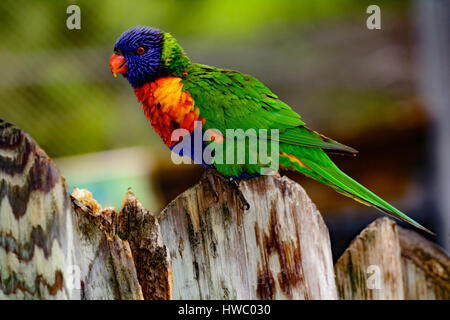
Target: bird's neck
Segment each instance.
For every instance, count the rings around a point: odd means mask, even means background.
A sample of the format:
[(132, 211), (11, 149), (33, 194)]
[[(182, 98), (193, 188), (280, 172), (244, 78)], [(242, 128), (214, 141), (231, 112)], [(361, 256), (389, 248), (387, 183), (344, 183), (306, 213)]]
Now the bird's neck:
[(188, 69), (191, 64), (189, 59), (182, 48), (171, 34), (167, 33), (164, 33), (164, 38), (161, 57), (163, 66), (167, 70), (169, 75), (175, 77), (182, 77), (183, 73)]

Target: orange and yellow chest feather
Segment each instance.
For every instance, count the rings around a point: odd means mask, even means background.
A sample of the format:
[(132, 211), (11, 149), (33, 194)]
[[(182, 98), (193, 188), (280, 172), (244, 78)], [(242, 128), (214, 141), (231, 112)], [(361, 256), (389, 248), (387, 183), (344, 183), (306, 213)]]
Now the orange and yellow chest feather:
[(153, 82), (144, 84), (143, 86), (134, 90), (138, 100), (142, 103), (142, 107), (146, 116), (150, 121), (153, 128), (161, 137), (166, 145), (170, 147), (177, 143), (177, 141), (171, 141), (171, 136), (173, 131), (180, 128), (188, 130), (191, 133), (194, 129), (195, 121), (204, 121), (199, 115), (199, 108), (195, 104), (189, 92), (182, 90), (183, 85), (180, 77), (164, 77), (158, 79)]

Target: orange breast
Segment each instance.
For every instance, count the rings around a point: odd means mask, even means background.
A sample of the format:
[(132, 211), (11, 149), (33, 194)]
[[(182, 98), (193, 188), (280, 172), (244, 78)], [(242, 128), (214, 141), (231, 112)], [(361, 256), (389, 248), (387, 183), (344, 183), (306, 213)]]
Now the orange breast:
[(204, 122), (203, 118), (199, 116), (199, 110), (196, 106), (189, 92), (182, 90), (181, 78), (177, 77), (164, 77), (158, 79), (151, 83), (147, 83), (141, 87), (135, 89), (135, 94), (141, 103), (146, 116), (151, 122), (153, 128), (161, 137), (166, 145), (170, 147), (178, 142), (176, 141), (171, 141), (171, 137), (172, 133), (175, 129), (182, 128), (187, 130), (191, 133), (194, 129), (195, 121), (200, 120)]

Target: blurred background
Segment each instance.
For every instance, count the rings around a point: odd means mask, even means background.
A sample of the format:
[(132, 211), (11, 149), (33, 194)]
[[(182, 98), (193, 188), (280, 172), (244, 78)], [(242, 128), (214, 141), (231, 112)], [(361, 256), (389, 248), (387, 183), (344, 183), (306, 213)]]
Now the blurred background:
[[(145, 118), (126, 79), (112, 77), (108, 64), (116, 40), (122, 32), (134, 25), (150, 25), (172, 33), (184, 48), (192, 61), (240, 71), (257, 77), (301, 115), (309, 127), (359, 150), (357, 158), (332, 156), (334, 161), (347, 173), (427, 227), (437, 232), (438, 236), (428, 238), (449, 249), (450, 211), (450, 49), (450, 1), (438, 0), (409, 1), (315, 0), (217, 1), (213, 0), (57, 1), (1, 0), (0, 8), (0, 116), (27, 131), (56, 162), (70, 187), (88, 188), (103, 206), (119, 207), (127, 189), (131, 185), (142, 203), (153, 212), (158, 212), (180, 193), (198, 181), (203, 169), (195, 165), (173, 165), (170, 154)], [(332, 191), (320, 184), (297, 175), (287, 174), (304, 187), (323, 215), (330, 230), (334, 258), (338, 258), (354, 236), (380, 215), (376, 210), (361, 205)], [(81, 10), (81, 30), (69, 30), (66, 26), (67, 6), (77, 4)], [(381, 30), (368, 30), (366, 7), (376, 3), (381, 9)]]

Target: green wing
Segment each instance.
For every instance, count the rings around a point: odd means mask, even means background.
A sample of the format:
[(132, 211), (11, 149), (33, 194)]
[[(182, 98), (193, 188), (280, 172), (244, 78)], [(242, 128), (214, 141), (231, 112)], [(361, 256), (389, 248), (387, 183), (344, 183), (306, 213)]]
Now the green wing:
[(329, 152), (355, 154), (357, 151), (306, 128), (300, 116), (259, 81), (255, 78), (235, 71), (225, 70), (197, 64), (193, 64), (186, 77), (183, 81), (183, 89), (188, 91), (194, 100), (196, 105), (200, 110), (200, 115), (206, 119), (205, 129), (218, 129), (223, 133), (228, 129), (241, 129), (245, 130), (252, 129), (279, 129), (279, 142), (295, 145), (319, 148)]
[[(421, 229), (431, 232), (352, 179), (335, 166), (324, 151), (352, 154), (356, 154), (355, 150), (308, 129), (298, 114), (293, 111), (265, 86), (255, 78), (234, 71), (224, 70), (206, 66), (194, 64), (191, 68), (183, 81), (183, 88), (190, 93), (205, 120), (205, 129), (218, 129), (224, 134), (227, 129), (268, 129), (279, 129), (280, 155), (280, 165), (302, 173), (331, 187), (341, 193), (365, 204), (371, 205), (392, 216), (408, 222)], [(235, 166), (222, 167), (217, 169), (229, 175), (238, 176), (242, 169)], [(245, 168), (252, 173), (258, 170), (250, 166)]]

